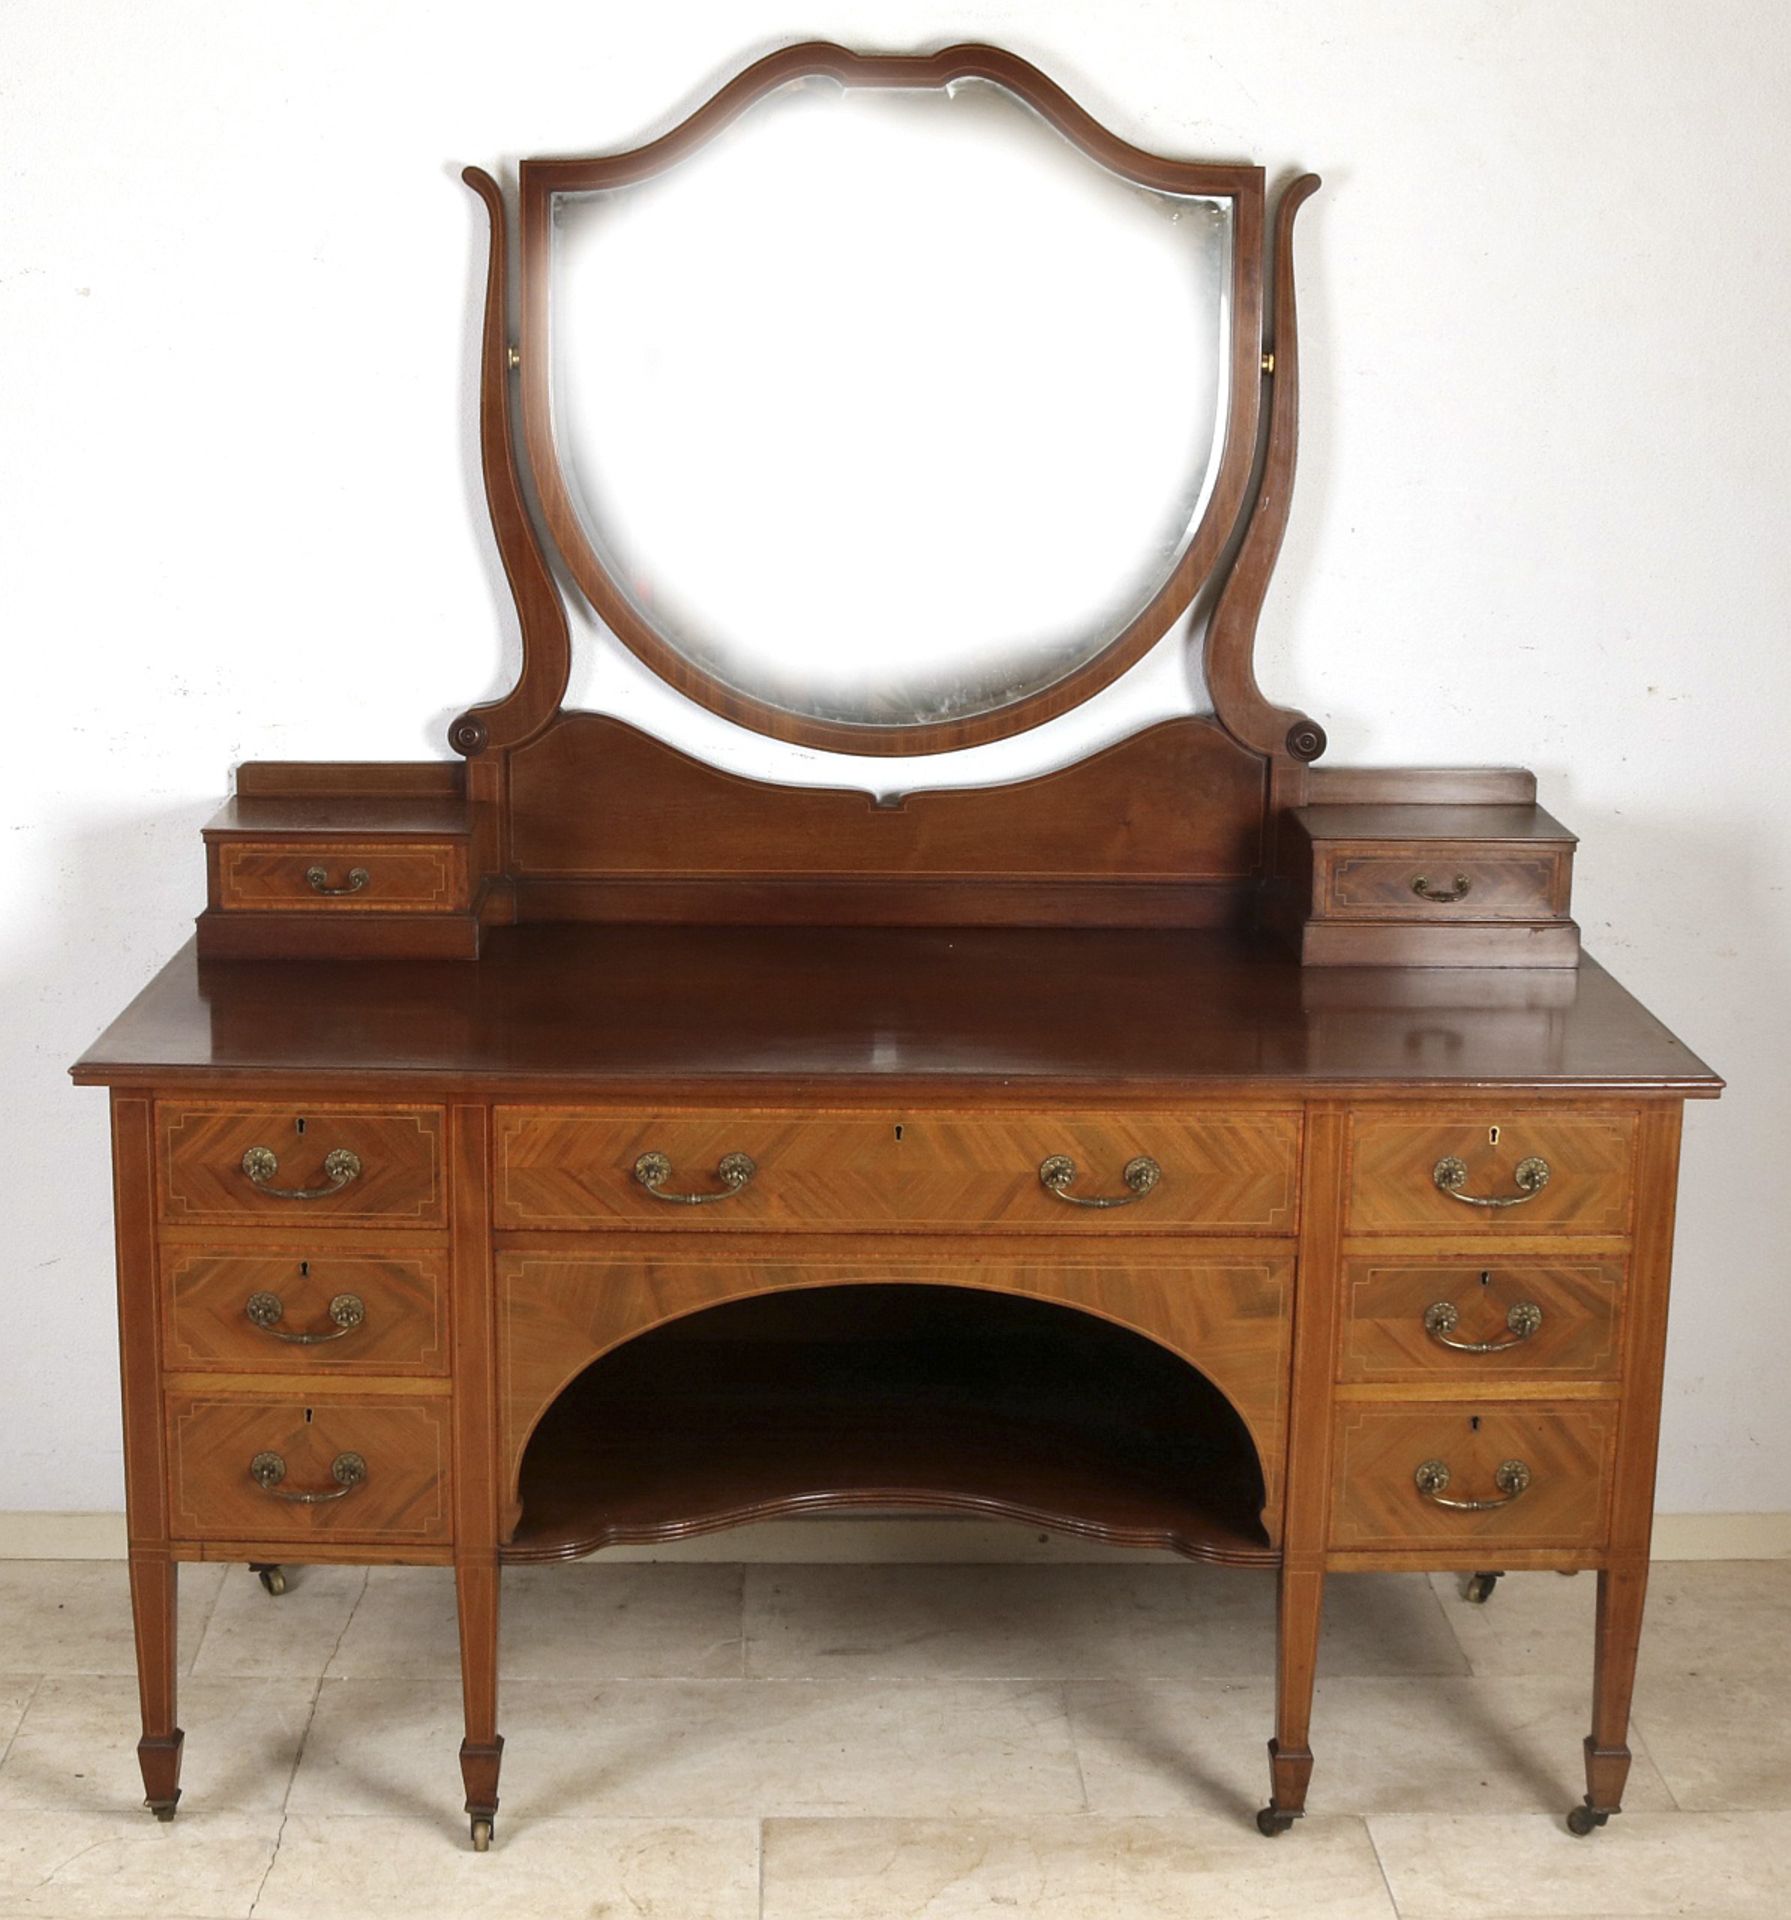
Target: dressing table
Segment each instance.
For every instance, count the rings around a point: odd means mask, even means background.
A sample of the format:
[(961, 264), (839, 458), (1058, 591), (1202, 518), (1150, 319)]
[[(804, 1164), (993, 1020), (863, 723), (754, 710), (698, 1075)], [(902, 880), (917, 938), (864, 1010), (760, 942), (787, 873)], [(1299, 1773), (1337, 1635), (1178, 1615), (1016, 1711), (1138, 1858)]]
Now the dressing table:
[[(971, 1514), (1278, 1573), (1277, 1690), (1265, 1835), (1301, 1815), (1324, 1581), (1365, 1568), (1597, 1573), (1583, 1834), (1619, 1810), (1649, 1545), (1682, 1103), (1721, 1083), (1588, 956), (1570, 918), (1573, 845), (1521, 770), (1322, 769), (1323, 729), (1259, 690), (1254, 634), (1289, 513), (1299, 406), (1292, 233), (1311, 175), (1268, 200), (1258, 167), (1163, 158), (1122, 142), (1025, 61), (986, 46), (891, 58), (810, 44), (762, 59), (671, 132), (626, 153), (522, 163), (517, 258), (499, 185), (469, 169), (491, 222), (479, 424), (486, 495), (524, 646), (515, 685), (454, 721), (444, 762), (247, 765), (205, 839), (209, 897), (195, 936), (73, 1069), (111, 1094), (130, 1550), (147, 1805), (167, 1819), (180, 1799), (175, 1600), (181, 1562), (451, 1564), (457, 1587), (466, 1716), (460, 1760), (474, 1847), (489, 1846), (498, 1805), (500, 1570), (781, 1516), (850, 1512)], [(571, 594), (707, 733), (744, 729), (852, 777), (753, 779), (611, 715), (570, 710)], [(1180, 704), (1073, 751), (1048, 744), (1167, 659)], [(1043, 754), (1024, 776), (941, 783), (931, 760), (1034, 734)], [(1055, 381), (1026, 385), (1008, 361), (1052, 320)], [(696, 256), (727, 299), (684, 303), (658, 275)], [(894, 360), (858, 361), (855, 327), (881, 315), (907, 344)], [(926, 349), (957, 357), (958, 380), (921, 375)], [(950, 296), (914, 262), (939, 245)], [(1040, 530), (1067, 499), (1078, 536)]]

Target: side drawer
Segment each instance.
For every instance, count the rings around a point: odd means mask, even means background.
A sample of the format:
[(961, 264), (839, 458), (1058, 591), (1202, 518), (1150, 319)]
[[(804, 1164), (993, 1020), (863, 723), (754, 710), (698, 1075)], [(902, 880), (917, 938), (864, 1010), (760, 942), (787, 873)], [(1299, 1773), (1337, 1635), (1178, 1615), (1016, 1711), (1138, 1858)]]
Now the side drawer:
[(1502, 1381), (1609, 1380), (1618, 1373), (1620, 1312), (1625, 1268), (1621, 1260), (1566, 1263), (1548, 1257), (1495, 1255), (1485, 1252), (1418, 1259), (1355, 1255), (1343, 1262), (1343, 1326), (1337, 1379), (1345, 1383), (1452, 1379), (1485, 1387)]
[(168, 1395), (171, 1532), (177, 1540), (211, 1542), (234, 1539), (292, 1543), (323, 1538), (399, 1544), (442, 1543), (451, 1538), (449, 1487), (449, 1402), (446, 1396), (322, 1398), (306, 1402), (302, 1388), (288, 1394), (178, 1393)]
[[(1566, 1403), (1470, 1403), (1346, 1406), (1338, 1409), (1330, 1538), (1331, 1548), (1484, 1552), (1498, 1545), (1542, 1549), (1596, 1549), (1606, 1538), (1608, 1501), (1618, 1404), (1603, 1400)], [(1510, 1462), (1528, 1479), (1520, 1492), (1500, 1475)], [(1429, 1470), (1429, 1493), (1419, 1482), (1423, 1470)], [(1448, 1565), (1495, 1564), (1450, 1560)], [(1486, 1505), (1449, 1506), (1448, 1500)]]
[(1570, 888), (1571, 856), (1569, 851), (1497, 852), (1479, 843), (1428, 842), (1395, 852), (1338, 850), (1321, 855), (1315, 877), (1314, 914), (1331, 920), (1409, 920), (1425, 914), (1474, 921), (1546, 921), (1566, 917)]
[(158, 1151), (161, 1218), (170, 1225), (236, 1225), (253, 1221), (311, 1230), (340, 1223), (440, 1228), (445, 1222), (442, 1153), (443, 1112), (439, 1107), (363, 1107), (344, 1105), (220, 1104), (165, 1102), (158, 1107)]
[(1477, 1112), (1365, 1113), (1351, 1119), (1347, 1232), (1447, 1234), (1456, 1237), (1553, 1231), (1603, 1235), (1627, 1234), (1631, 1218), (1636, 1120), (1632, 1114), (1576, 1114), (1568, 1112), (1503, 1112), (1490, 1106)]
[(445, 1308), (447, 1254), (439, 1249), (397, 1254), (330, 1251), (327, 1241), (321, 1252), (307, 1244), (284, 1252), (260, 1245), (223, 1247), (164, 1246), (160, 1257), (167, 1332), (165, 1365), (171, 1370), (210, 1368), (257, 1371), (376, 1372), (440, 1376), (448, 1371)]
[(406, 842), (343, 839), (304, 841), (227, 841), (217, 847), (219, 906), (228, 911), (424, 913), (464, 911), (468, 904), (468, 871), (464, 841)]

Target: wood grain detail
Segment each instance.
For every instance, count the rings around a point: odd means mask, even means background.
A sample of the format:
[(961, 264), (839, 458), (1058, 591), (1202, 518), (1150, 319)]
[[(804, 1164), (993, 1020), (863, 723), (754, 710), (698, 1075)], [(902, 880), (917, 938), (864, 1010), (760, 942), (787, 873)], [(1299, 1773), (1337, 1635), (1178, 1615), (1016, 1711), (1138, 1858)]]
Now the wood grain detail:
[[(1624, 1263), (1616, 1259), (1568, 1264), (1555, 1259), (1478, 1253), (1393, 1260), (1370, 1256), (1354, 1256), (1343, 1261), (1344, 1317), (1337, 1379), (1342, 1382), (1449, 1382), (1470, 1391), (1483, 1391), (1505, 1383), (1609, 1380), (1618, 1374)], [(1425, 1330), (1424, 1314), (1438, 1301), (1453, 1304), (1460, 1318), (1449, 1336), (1464, 1343), (1509, 1340), (1508, 1314), (1521, 1303), (1535, 1304), (1544, 1316), (1535, 1332), (1520, 1343), (1491, 1353), (1467, 1354), (1441, 1345)]]
[[(1416, 1233), (1447, 1234), (1469, 1240), (1549, 1231), (1576, 1234), (1623, 1234), (1630, 1228), (1637, 1122), (1634, 1113), (1582, 1114), (1505, 1109), (1489, 1103), (1479, 1110), (1407, 1114), (1359, 1113), (1352, 1121), (1347, 1231), (1356, 1234)], [(1436, 1187), (1434, 1168), (1446, 1157), (1459, 1158), (1469, 1169), (1464, 1191), (1475, 1196), (1508, 1198), (1520, 1192), (1513, 1178), (1517, 1164), (1532, 1155), (1545, 1159), (1551, 1172), (1547, 1185), (1517, 1206), (1487, 1207), (1466, 1204)]]
[[(158, 1108), (158, 1152), (162, 1220), (175, 1225), (243, 1224), (251, 1220), (302, 1231), (378, 1221), (395, 1226), (442, 1226), (445, 1222), (442, 1164), (442, 1111), (436, 1107), (360, 1107), (332, 1103), (208, 1105), (164, 1102)], [(278, 1157), (277, 1183), (284, 1188), (329, 1188), (323, 1162), (334, 1148), (349, 1148), (362, 1160), (362, 1174), (341, 1188), (307, 1200), (282, 1199), (258, 1189), (242, 1171), (242, 1155), (253, 1146), (268, 1146)]]
[[(1331, 918), (1408, 921), (1426, 913), (1442, 924), (1454, 919), (1532, 921), (1564, 918), (1568, 909), (1572, 855), (1566, 852), (1494, 853), (1481, 844), (1430, 841), (1395, 849), (1377, 848), (1370, 852), (1327, 850), (1316, 857), (1314, 912)], [(1465, 878), (1470, 887), (1459, 901), (1425, 899), (1414, 891), (1414, 882), (1422, 877), (1432, 891), (1450, 895)]]
[[(450, 912), (467, 908), (468, 890), (464, 842), (318, 841), (302, 843), (231, 841), (218, 845), (219, 905), (231, 911), (268, 910), (340, 914)], [(352, 870), (365, 870), (368, 882), (356, 892), (327, 894), (317, 891), (305, 876), (312, 867), (324, 868), (329, 886), (344, 887)]]
[[(168, 1404), (172, 1532), (182, 1540), (281, 1540), (298, 1547), (313, 1537), (378, 1541), (386, 1545), (451, 1539), (448, 1402), (444, 1399), (321, 1398), (309, 1405), (291, 1387), (272, 1396), (170, 1394)], [(316, 1505), (295, 1504), (263, 1490), (249, 1475), (249, 1463), (263, 1450), (278, 1452), (286, 1462), (285, 1489), (329, 1491), (333, 1459), (344, 1451), (360, 1453), (367, 1463), (368, 1479), (343, 1498)]]
[[(1166, 1231), (1292, 1233), (1297, 1219), (1298, 1117), (1284, 1112), (1189, 1116), (1185, 1113), (912, 1115), (894, 1112), (600, 1112), (509, 1107), (496, 1110), (496, 1217), (500, 1229), (614, 1226), (688, 1231), (697, 1210), (653, 1198), (631, 1171), (641, 1154), (660, 1151), (672, 1161), (671, 1191), (716, 1193), (722, 1157), (745, 1152), (758, 1166), (749, 1186), (702, 1208), (703, 1230), (943, 1228), (1126, 1238)], [(1053, 1155), (1070, 1155), (1078, 1170), (1071, 1192), (1100, 1197), (1124, 1196), (1123, 1169), (1134, 1157), (1151, 1156), (1163, 1171), (1158, 1186), (1131, 1205), (1102, 1209), (1073, 1205), (1045, 1190), (1038, 1169)]]
[[(277, 1251), (261, 1246), (202, 1248), (165, 1244), (160, 1255), (166, 1318), (165, 1364), (171, 1369), (221, 1369), (319, 1374), (368, 1372), (437, 1376), (449, 1371), (445, 1300), (447, 1254), (437, 1250), (383, 1253), (337, 1252), (324, 1235), (322, 1244)], [(298, 1345), (277, 1334), (335, 1334), (328, 1306), (345, 1292), (362, 1300), (366, 1317), (350, 1331), (319, 1345)], [(245, 1308), (252, 1294), (271, 1292), (285, 1309), (272, 1332), (250, 1320)]]
[(863, 791), (757, 782), (704, 764), (612, 717), (567, 713), (511, 756), (512, 842), (516, 871), (524, 880), (569, 877), (651, 879), (656, 882), (887, 877), (909, 883), (962, 878), (1150, 882), (1178, 886), (1252, 878), (1260, 869), (1265, 764), (1210, 721), (1192, 716), (1163, 722), (1074, 764), (1031, 779), (992, 787), (933, 789), (883, 804)]
[(1272, 1540), (1277, 1539), (1285, 1434), (1293, 1259), (1286, 1251), (1198, 1259), (1172, 1243), (1130, 1247), (1122, 1260), (1052, 1248), (986, 1247), (972, 1263), (944, 1248), (919, 1253), (897, 1243), (811, 1243), (798, 1249), (763, 1241), (741, 1251), (715, 1252), (685, 1242), (637, 1241), (567, 1252), (509, 1251), (497, 1256), (505, 1539), (517, 1523), (516, 1485), (526, 1440), (552, 1401), (588, 1364), (633, 1337), (711, 1306), (777, 1291), (866, 1284), (961, 1287), (1063, 1304), (1141, 1334), (1190, 1363), (1226, 1395), (1256, 1442), (1266, 1485), (1264, 1520)]
[[(1350, 1406), (1338, 1410), (1330, 1540), (1337, 1550), (1437, 1548), (1440, 1568), (1490, 1564), (1481, 1557), (1505, 1544), (1534, 1548), (1591, 1549), (1605, 1542), (1618, 1410), (1617, 1401), (1510, 1405), (1474, 1400), (1420, 1407)], [(1414, 1476), (1421, 1462), (1440, 1459), (1450, 1467), (1449, 1498), (1498, 1498), (1495, 1476), (1504, 1460), (1522, 1460), (1534, 1476), (1528, 1489), (1509, 1504), (1479, 1513), (1440, 1509), (1419, 1492)]]

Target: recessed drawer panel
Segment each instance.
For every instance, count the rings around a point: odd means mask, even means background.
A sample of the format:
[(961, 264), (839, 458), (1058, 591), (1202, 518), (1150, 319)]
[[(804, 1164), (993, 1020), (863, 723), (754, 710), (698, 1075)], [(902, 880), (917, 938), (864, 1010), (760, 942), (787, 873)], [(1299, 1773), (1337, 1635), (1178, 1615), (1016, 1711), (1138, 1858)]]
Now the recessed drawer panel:
[(1432, 913), (1438, 919), (1539, 921), (1565, 917), (1570, 890), (1570, 855), (1565, 851), (1510, 853), (1489, 850), (1484, 844), (1435, 842), (1399, 852), (1333, 852), (1324, 857), (1317, 875), (1315, 910), (1320, 917), (1343, 920), (1410, 919)]
[[(1472, 1549), (1476, 1555), (1499, 1545), (1543, 1549), (1597, 1548), (1604, 1541), (1617, 1408), (1613, 1400), (1563, 1404), (1468, 1402), (1436, 1406), (1346, 1406), (1338, 1410), (1330, 1545), (1335, 1549)], [(1498, 1564), (1477, 1558), (1448, 1565)]]
[(409, 913), (462, 911), (468, 906), (467, 864), (464, 843), (341, 840), (297, 842), (227, 841), (217, 847), (219, 905), (228, 910)]
[(610, 1225), (672, 1229), (923, 1228), (1105, 1234), (1175, 1230), (1292, 1234), (1297, 1223), (1298, 1117), (1280, 1112), (1206, 1118), (1162, 1113), (957, 1115), (784, 1112), (635, 1114), (500, 1108), (496, 1128), (496, 1221), (503, 1228), (575, 1228)]
[(1358, 1233), (1524, 1234), (1545, 1231), (1613, 1235), (1630, 1230), (1636, 1121), (1633, 1116), (1534, 1112), (1504, 1113), (1490, 1108), (1479, 1114), (1362, 1115), (1352, 1121), (1348, 1231)]
[(172, 1370), (213, 1367), (237, 1370), (376, 1371), (398, 1374), (443, 1374), (448, 1370), (444, 1310), (446, 1253), (435, 1250), (409, 1254), (335, 1253), (308, 1247), (273, 1253), (261, 1247), (216, 1249), (170, 1245), (161, 1254), (168, 1331), (165, 1364)]
[(347, 1541), (376, 1537), (383, 1544), (444, 1542), (450, 1537), (447, 1397), (302, 1399), (271, 1396), (176, 1394), (168, 1402), (172, 1533), (177, 1540), (303, 1541), (325, 1537)]
[(310, 1231), (331, 1225), (379, 1222), (394, 1226), (440, 1226), (445, 1220), (442, 1168), (442, 1111), (436, 1108), (163, 1103), (158, 1114), (162, 1219), (173, 1225), (262, 1222)]
[(1443, 1377), (1469, 1382), (1613, 1379), (1618, 1371), (1618, 1325), (1624, 1267), (1620, 1260), (1565, 1264), (1545, 1259), (1480, 1254), (1415, 1262), (1360, 1256), (1344, 1260), (1344, 1321), (1338, 1378), (1345, 1382), (1400, 1382)]

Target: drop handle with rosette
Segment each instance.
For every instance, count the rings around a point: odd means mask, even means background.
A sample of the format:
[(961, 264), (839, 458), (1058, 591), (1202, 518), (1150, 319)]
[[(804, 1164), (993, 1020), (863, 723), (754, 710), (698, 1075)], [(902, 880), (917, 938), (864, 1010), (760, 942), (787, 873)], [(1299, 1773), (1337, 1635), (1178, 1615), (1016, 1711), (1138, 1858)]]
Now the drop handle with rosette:
[(278, 1157), (270, 1148), (255, 1145), (242, 1155), (241, 1170), (259, 1192), (281, 1199), (315, 1200), (340, 1191), (361, 1175), (363, 1167), (360, 1157), (348, 1148), (333, 1148), (324, 1158), (323, 1169), (328, 1184), (319, 1187), (281, 1188), (271, 1184), (278, 1172)]
[(298, 1504), (320, 1504), (343, 1499), (368, 1481), (368, 1469), (364, 1458), (356, 1452), (339, 1453), (332, 1463), (331, 1474), (336, 1486), (325, 1490), (291, 1490), (282, 1486), (287, 1470), (283, 1456), (269, 1449), (256, 1454), (249, 1464), (249, 1474), (262, 1491), (282, 1500)]
[(341, 885), (330, 885), (327, 869), (320, 865), (312, 865), (306, 869), (304, 877), (314, 892), (327, 898), (354, 894), (366, 889), (370, 881), (369, 869), (357, 866), (348, 871), (345, 883)]
[(1418, 875), (1412, 880), (1411, 889), (1417, 896), (1435, 904), (1454, 904), (1465, 898), (1471, 890), (1471, 878), (1465, 874), (1456, 874), (1450, 890), (1443, 890), (1433, 887), (1427, 875)]
[(1460, 1320), (1459, 1311), (1451, 1301), (1436, 1301), (1425, 1310), (1422, 1322), (1425, 1331), (1436, 1344), (1456, 1352), (1482, 1354), (1504, 1351), (1523, 1344), (1539, 1330), (1543, 1319), (1542, 1309), (1533, 1302), (1521, 1301), (1512, 1305), (1505, 1318), (1509, 1337), (1485, 1341), (1462, 1341), (1451, 1337)]
[(1432, 1175), (1435, 1186), (1448, 1197), (1469, 1205), (1491, 1208), (1505, 1208), (1520, 1205), (1533, 1198), (1548, 1184), (1551, 1171), (1546, 1160), (1538, 1156), (1529, 1156), (1519, 1161), (1513, 1171), (1513, 1180), (1519, 1190), (1516, 1194), (1504, 1196), (1479, 1196), (1462, 1191), (1470, 1174), (1466, 1164), (1457, 1156), (1445, 1156), (1436, 1163)]
[(1143, 1199), (1161, 1183), (1162, 1173), (1159, 1163), (1149, 1156), (1137, 1156), (1127, 1162), (1121, 1173), (1121, 1178), (1128, 1191), (1123, 1194), (1108, 1196), (1079, 1195), (1069, 1190), (1078, 1172), (1074, 1161), (1069, 1155), (1051, 1155), (1039, 1166), (1039, 1181), (1050, 1194), (1066, 1203), (1091, 1208), (1111, 1208), (1131, 1205)]
[(327, 1332), (290, 1332), (278, 1326), (285, 1311), (280, 1297), (270, 1291), (258, 1291), (250, 1296), (245, 1306), (246, 1317), (257, 1327), (277, 1340), (298, 1345), (318, 1345), (342, 1338), (365, 1325), (366, 1312), (363, 1300), (353, 1293), (340, 1293), (330, 1300), (327, 1312), (333, 1327)]
[(1501, 1497), (1463, 1499), (1447, 1496), (1444, 1491), (1450, 1485), (1451, 1473), (1447, 1463), (1432, 1458), (1420, 1464), (1415, 1471), (1414, 1480), (1420, 1494), (1434, 1505), (1457, 1511), (1472, 1512), (1491, 1511), (1510, 1505), (1528, 1489), (1532, 1480), (1531, 1468), (1521, 1460), (1509, 1459), (1501, 1463), (1494, 1476), (1494, 1483)]
[(690, 1193), (666, 1191), (663, 1183), (671, 1177), (673, 1169), (669, 1157), (659, 1151), (648, 1151), (639, 1156), (633, 1166), (633, 1177), (652, 1197), (667, 1202), (685, 1205), (704, 1205), (724, 1200), (744, 1190), (758, 1171), (756, 1162), (744, 1152), (728, 1152), (718, 1162), (715, 1175), (722, 1183), (719, 1189), (710, 1192)]

